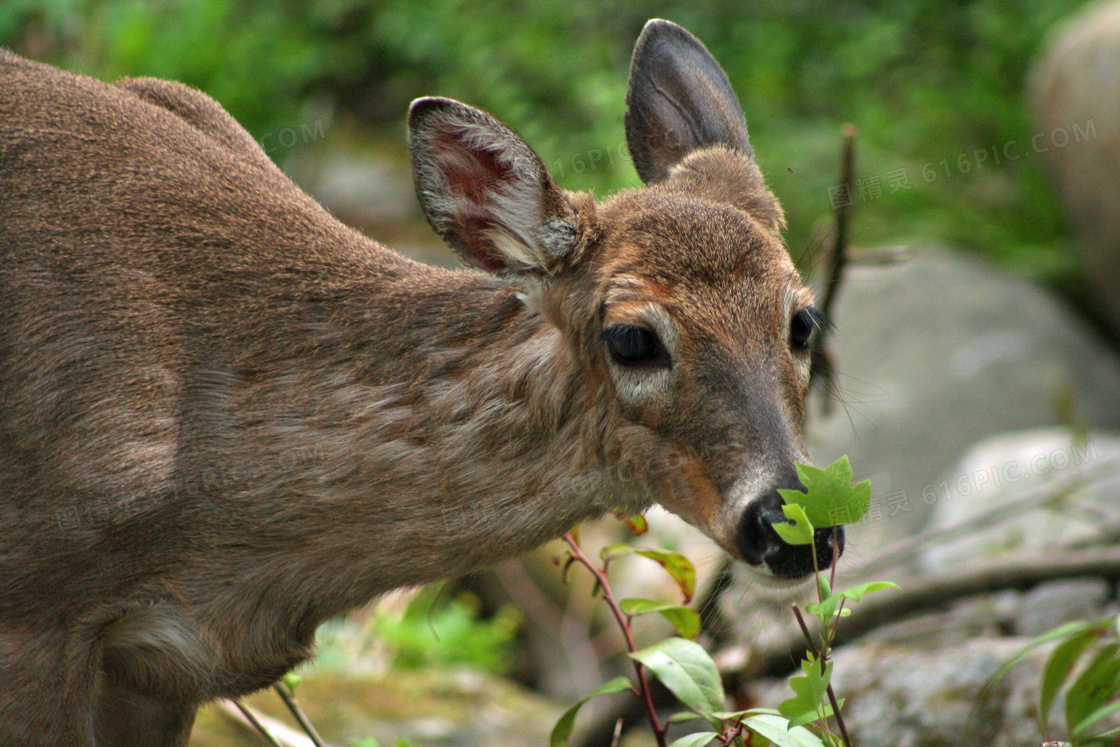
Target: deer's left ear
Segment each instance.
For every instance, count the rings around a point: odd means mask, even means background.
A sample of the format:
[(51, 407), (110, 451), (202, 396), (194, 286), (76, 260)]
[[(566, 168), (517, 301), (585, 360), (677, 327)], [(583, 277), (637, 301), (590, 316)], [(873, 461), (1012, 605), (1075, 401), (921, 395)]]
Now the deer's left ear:
[(453, 100), (433, 97), (414, 100), (409, 113), (409, 145), (417, 196), (431, 225), (467, 264), (494, 273), (548, 275), (555, 273), (578, 244), (579, 232), (575, 211), (553, 180), (538, 155), (509, 128), (485, 112)]
[(745, 119), (737, 97), (725, 73), (704, 45), (685, 29), (669, 21), (654, 19), (646, 24), (636, 44), (632, 59), (625, 119), (627, 143), (639, 175), (647, 186), (668, 179), (670, 170), (694, 150), (718, 144), (728, 147), (749, 159), (752, 155)]

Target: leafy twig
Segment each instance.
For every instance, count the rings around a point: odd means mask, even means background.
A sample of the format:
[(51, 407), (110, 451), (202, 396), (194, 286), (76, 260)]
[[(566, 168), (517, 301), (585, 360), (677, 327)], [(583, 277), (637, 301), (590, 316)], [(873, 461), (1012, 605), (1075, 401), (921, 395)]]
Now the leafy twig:
[[(604, 561), (604, 569), (600, 569), (588, 559), (570, 532), (566, 532), (563, 536), (564, 541), (569, 545), (573, 560), (584, 566), (593, 575), (603, 592), (603, 597), (624, 634), (628, 649), (632, 654), (638, 651), (631, 632), (630, 619), (622, 610), (610, 587), (605, 570), (608, 560)], [(659, 747), (667, 747), (666, 736), (667, 727), (661, 725), (652, 697), (644, 666), (635, 659), (634, 665), (639, 684), (639, 697), (644, 703), (649, 720)]]
[[(829, 645), (827, 639), (833, 637), (825, 632), (822, 649), (818, 650), (813, 642), (812, 637), (803, 617), (801, 610), (797, 605), (793, 605), (793, 611), (804, 636), (809, 649), (819, 660), (822, 672), (824, 672), (828, 662)], [(844, 742), (846, 747), (852, 747), (852, 741), (847, 731), (843, 717), (831, 683), (830, 681), (827, 686), (826, 692)]]

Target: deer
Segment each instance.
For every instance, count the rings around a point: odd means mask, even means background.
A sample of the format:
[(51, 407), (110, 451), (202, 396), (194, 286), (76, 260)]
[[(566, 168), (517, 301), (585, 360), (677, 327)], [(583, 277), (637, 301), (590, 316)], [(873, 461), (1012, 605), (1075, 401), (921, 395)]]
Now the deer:
[(393, 590), (462, 574), (527, 551), (613, 509), (640, 513), (655, 502), (699, 528), (766, 583), (794, 586), (842, 551), (843, 531), (819, 529), (812, 547), (786, 545), (772, 527), (784, 520), (778, 488), (800, 488), (794, 463), (809, 459), (800, 433), (814, 338), (823, 321), (780, 236), (786, 219), (754, 159), (742, 109), (726, 74), (704, 45), (679, 25), (653, 19), (636, 40), (626, 97), (625, 138), (642, 185), (603, 199), (560, 189), (533, 148), (492, 115), (449, 98), (419, 98), (408, 110), (408, 137), (416, 194), (429, 223), (467, 267), (451, 270), (414, 262), (342, 224), (291, 182), (218, 102), (185, 85), (142, 77), (107, 83), (0, 52), (0, 684), (0, 744), (41, 747), (186, 745), (199, 705), (264, 689), (311, 655), (316, 627)]

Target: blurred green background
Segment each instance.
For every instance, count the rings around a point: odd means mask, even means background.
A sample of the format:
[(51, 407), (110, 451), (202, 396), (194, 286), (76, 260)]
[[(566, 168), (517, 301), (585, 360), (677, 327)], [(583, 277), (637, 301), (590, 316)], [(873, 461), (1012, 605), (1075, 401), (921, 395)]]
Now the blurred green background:
[[(1037, 129), (1028, 116), (1024, 90), (1030, 63), (1053, 25), (1086, 3), (1081, 0), (1024, 0), (857, 2), (814, 0), (686, 3), (561, 0), (308, 1), (175, 0), (164, 2), (53, 0), (5, 0), (0, 6), (0, 44), (28, 56), (107, 79), (125, 75), (148, 75), (185, 81), (213, 95), (258, 138), (308, 122), (309, 111), (328, 111), (404, 141), (403, 119), (409, 100), (422, 94), (447, 95), (483, 107), (514, 126), (541, 154), (563, 187), (607, 191), (638, 183), (623, 146), (622, 114), (630, 50), (646, 19), (659, 16), (681, 23), (708, 44), (739, 92), (759, 161), (789, 215), (789, 249), (805, 265), (829, 226), (830, 188), (835, 187), (841, 125), (851, 121), (860, 132), (854, 242), (865, 246), (920, 238), (949, 243), (1047, 283), (1077, 300), (1076, 267), (1063, 245), (1061, 217), (1039, 156), (1027, 146)], [(994, 158), (1011, 141), (1024, 156), (1015, 161)]]

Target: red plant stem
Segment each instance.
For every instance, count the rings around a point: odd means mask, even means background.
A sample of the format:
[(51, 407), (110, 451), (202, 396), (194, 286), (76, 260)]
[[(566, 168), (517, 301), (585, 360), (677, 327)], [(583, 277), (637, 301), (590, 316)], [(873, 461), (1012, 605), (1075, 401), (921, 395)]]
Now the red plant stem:
[[(625, 637), (628, 649), (632, 653), (638, 650), (632, 636), (629, 619), (622, 611), (609, 585), (605, 570), (597, 568), (586, 556), (568, 531), (562, 537), (571, 548), (574, 559), (586, 567), (593, 575), (603, 589), (604, 598), (617, 621)], [(632, 660), (634, 665), (639, 684), (640, 693), (659, 747), (667, 747), (666, 736), (667, 728), (662, 726), (659, 720), (643, 665), (638, 660)]]

